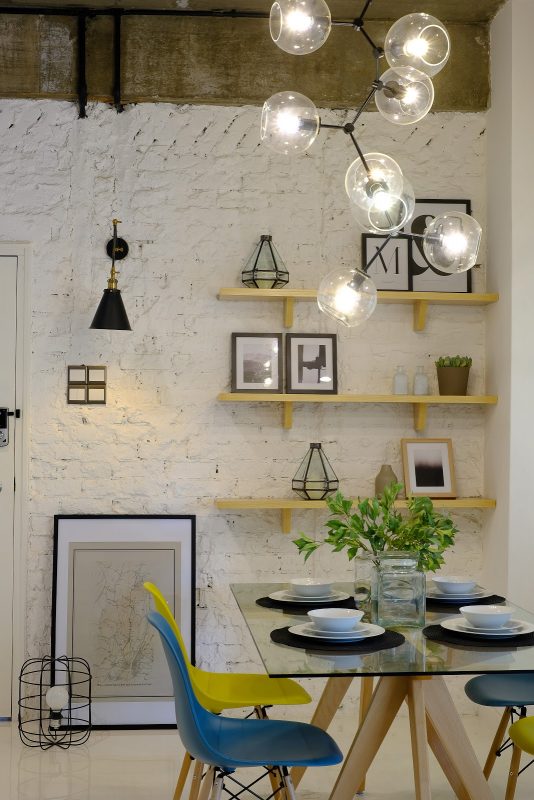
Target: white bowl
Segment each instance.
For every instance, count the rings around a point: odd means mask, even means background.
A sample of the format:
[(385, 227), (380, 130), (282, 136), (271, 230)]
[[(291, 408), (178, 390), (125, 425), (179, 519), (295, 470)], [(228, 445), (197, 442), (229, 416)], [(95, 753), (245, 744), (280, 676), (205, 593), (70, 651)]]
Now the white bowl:
[(471, 592), (476, 587), (476, 582), (468, 578), (460, 576), (433, 576), (432, 580), (439, 590), (440, 591), (446, 594), (462, 594)]
[(320, 630), (325, 631), (336, 631), (334, 632), (354, 630), (359, 627), (359, 623), (363, 616), (364, 612), (357, 610), (338, 608), (325, 608), (323, 609), (314, 609), (307, 612), (314, 625)]
[(493, 628), (497, 629), (509, 622), (513, 614), (513, 609), (507, 606), (501, 605), (473, 605), (461, 607), (459, 610), (463, 617), (474, 627), (487, 628)]
[(299, 578), (290, 580), (291, 593), (304, 597), (312, 597), (316, 598), (324, 596), (328, 597), (331, 593), (331, 583), (310, 578)]

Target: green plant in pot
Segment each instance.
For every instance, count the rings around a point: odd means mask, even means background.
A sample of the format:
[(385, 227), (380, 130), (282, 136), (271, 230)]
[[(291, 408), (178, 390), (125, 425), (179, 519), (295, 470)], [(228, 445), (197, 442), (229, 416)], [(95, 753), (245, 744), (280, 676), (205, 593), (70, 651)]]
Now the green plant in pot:
[[(330, 545), (334, 552), (346, 551), (349, 561), (356, 560), (355, 592), (357, 601), (364, 604), (370, 600), (374, 603), (380, 603), (378, 578), (386, 563), (403, 574), (409, 572), (410, 565), (422, 578), (422, 596), (418, 600), (418, 615), (424, 607), (424, 573), (436, 571), (444, 562), (443, 552), (454, 543), (457, 530), (451, 519), (435, 510), (431, 499), (427, 497), (409, 498), (407, 509), (404, 513), (395, 508), (395, 503), (403, 487), (400, 483), (390, 483), (380, 497), (365, 498), (355, 501), (345, 498), (340, 491), (326, 500), (331, 515), (326, 524), (327, 532), (323, 542), (315, 540), (303, 534), (293, 542), (306, 560), (324, 543)], [(376, 617), (376, 607), (372, 611)]]
[(442, 356), (435, 362), (436, 366), (439, 390), (440, 395), (466, 395), (470, 368), (472, 364), (472, 358), (467, 356)]

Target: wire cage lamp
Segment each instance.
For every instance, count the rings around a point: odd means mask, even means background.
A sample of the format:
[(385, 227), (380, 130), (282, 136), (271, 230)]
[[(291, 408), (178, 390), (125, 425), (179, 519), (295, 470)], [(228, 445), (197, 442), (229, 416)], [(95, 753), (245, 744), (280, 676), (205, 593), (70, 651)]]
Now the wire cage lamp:
[(42, 658), (31, 658), (24, 662), (19, 675), (18, 718), (18, 729), (21, 742), (30, 747), (40, 747), (43, 751), (55, 746), (67, 750), (70, 746), (83, 744), (88, 740), (91, 730), (91, 684), (92, 678), (89, 664), (85, 659), (63, 656), (56, 658), (46, 656)]
[[(365, 275), (383, 249), (412, 219), (415, 209), (415, 194), (400, 165), (389, 155), (378, 152), (365, 152), (355, 131), (363, 113), (374, 100), (378, 113), (388, 122), (403, 126), (417, 123), (430, 112), (434, 99), (432, 77), (445, 67), (450, 55), (450, 38), (447, 30), (437, 17), (424, 13), (407, 14), (395, 22), (386, 35), (383, 47), (379, 46), (367, 32), (364, 22), (373, 0), (366, 0), (360, 14), (352, 21), (333, 21), (326, 0), (275, 0), (270, 11), (270, 34), (275, 44), (287, 53), (300, 56), (316, 51), (327, 39), (333, 26), (351, 27), (362, 36), (371, 49), (375, 64), (375, 76), (360, 105), (343, 125), (323, 122), (313, 101), (301, 93), (293, 91), (278, 92), (265, 101), (261, 117), (260, 140), (277, 154), (294, 155), (307, 151), (323, 129), (343, 132), (349, 138), (356, 151), (356, 157), (346, 171), (345, 186), (353, 219), (363, 231), (382, 235), (385, 239), (363, 270), (339, 269), (325, 277), (318, 288), (318, 305), (323, 312), (349, 327), (357, 326), (370, 317), (374, 310), (372, 280)], [(433, 267), (446, 274), (455, 274), (469, 270), (475, 265), (480, 247), (482, 230), (478, 222), (469, 215), (454, 211), (437, 215), (422, 234), (408, 233), (410, 237), (422, 239), (425, 257)], [(389, 67), (382, 72), (381, 61), (385, 58)], [(332, 282), (338, 282), (338, 290), (332, 294)]]
[(281, 257), (272, 240), (272, 235), (261, 235), (260, 241), (255, 247), (242, 272), (242, 282), (246, 287), (272, 289), (285, 287), (289, 281), (289, 274)]
[(302, 498), (308, 500), (322, 500), (339, 489), (339, 481), (326, 455), (322, 449), (321, 443), (310, 443), (310, 448), (300, 465), (292, 481), (292, 489)]

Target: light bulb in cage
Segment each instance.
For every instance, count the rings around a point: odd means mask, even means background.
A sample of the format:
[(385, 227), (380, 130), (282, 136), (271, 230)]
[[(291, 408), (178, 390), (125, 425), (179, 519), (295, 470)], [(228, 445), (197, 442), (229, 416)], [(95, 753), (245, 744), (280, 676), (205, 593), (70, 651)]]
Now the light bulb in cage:
[(47, 704), (50, 709), (50, 728), (60, 728), (62, 717), (62, 711), (69, 703), (69, 693), (65, 686), (55, 685), (49, 688), (46, 693), (45, 698)]

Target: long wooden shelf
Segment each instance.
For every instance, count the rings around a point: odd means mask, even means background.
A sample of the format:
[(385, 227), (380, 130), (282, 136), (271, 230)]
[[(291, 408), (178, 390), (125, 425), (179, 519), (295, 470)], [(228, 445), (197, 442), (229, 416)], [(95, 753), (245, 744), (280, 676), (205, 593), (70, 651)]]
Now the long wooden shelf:
[[(217, 498), (214, 503), (219, 510), (279, 510), (281, 514), (281, 529), (283, 533), (290, 533), (292, 528), (292, 511), (304, 509), (320, 510), (326, 507), (326, 501), (314, 501), (290, 498)], [(433, 499), (433, 503), (436, 508), (448, 510), (475, 509), (494, 509), (496, 505), (496, 499), (480, 497), (466, 497), (454, 499)], [(408, 499), (400, 499), (395, 502), (396, 508), (407, 508)]]
[[(378, 290), (378, 303), (413, 305), (413, 327), (415, 331), (425, 330), (428, 307), (434, 305), (482, 306), (497, 302), (499, 298), (498, 293), (462, 293), (440, 292), (409, 292)], [(317, 301), (317, 289), (258, 289), (243, 287), (229, 287), (220, 289), (217, 296), (221, 300), (275, 300), (283, 302), (284, 327), (292, 328), (294, 317), (294, 301)]]
[(469, 395), (463, 396), (441, 395), (377, 395), (341, 394), (325, 394), (261, 393), (239, 392), (231, 393), (223, 392), (218, 395), (217, 399), (222, 402), (277, 402), (283, 404), (283, 426), (286, 430), (292, 427), (293, 409), (293, 403), (320, 403), (343, 404), (347, 403), (362, 404), (411, 404), (413, 408), (415, 430), (420, 432), (426, 428), (428, 405), (495, 405), (498, 400), (497, 396), (491, 395)]

